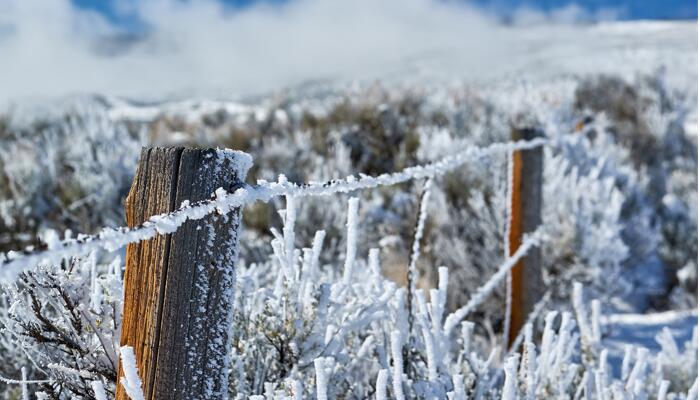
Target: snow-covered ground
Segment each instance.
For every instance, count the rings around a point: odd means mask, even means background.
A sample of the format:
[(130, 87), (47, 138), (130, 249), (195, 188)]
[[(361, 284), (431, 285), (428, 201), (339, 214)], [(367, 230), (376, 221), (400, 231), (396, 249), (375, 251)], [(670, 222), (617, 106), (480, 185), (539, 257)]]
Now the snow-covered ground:
[(626, 348), (630, 346), (643, 347), (651, 350), (654, 355), (661, 351), (663, 342), (656, 339), (667, 329), (679, 349), (687, 342), (695, 341), (699, 339), (693, 336), (694, 330), (698, 325), (698, 315), (697, 310), (672, 310), (664, 312), (640, 314), (629, 313), (625, 314), (611, 314), (604, 317), (601, 322), (605, 333), (604, 346), (610, 350), (611, 365), (615, 368), (615, 373), (619, 376)]

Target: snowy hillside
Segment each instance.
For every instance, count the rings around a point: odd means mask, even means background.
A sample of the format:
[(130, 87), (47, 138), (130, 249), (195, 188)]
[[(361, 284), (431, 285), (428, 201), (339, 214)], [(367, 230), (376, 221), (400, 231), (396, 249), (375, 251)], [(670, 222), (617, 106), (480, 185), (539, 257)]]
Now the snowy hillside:
[[(0, 113), (0, 251), (45, 251), (54, 256), (35, 265), (16, 252), (0, 261), (0, 398), (98, 398), (115, 395), (119, 358), (127, 370), (124, 384), (134, 400), (141, 390), (128, 348), (120, 348), (125, 235), (114, 229), (125, 225), (124, 200), (133, 179), (141, 147), (175, 145), (231, 148), (249, 153), (254, 161), (239, 197), (214, 196), (212, 210), (223, 204), (244, 205), (228, 364), (218, 370), (229, 378), (228, 397), (239, 399), (423, 399), (582, 399), (697, 398), (697, 122), (697, 24), (682, 22), (612, 22), (587, 25), (498, 26), (489, 38), (470, 38), (476, 45), (432, 48), (427, 44), (353, 76), (340, 69), (331, 75), (279, 80), (285, 85), (215, 92), (197, 89), (186, 96), (109, 91), (43, 100), (13, 100)], [(505, 348), (507, 271), (515, 261), (506, 257), (509, 148), (512, 128), (535, 127), (545, 134), (542, 224), (527, 246), (540, 247), (545, 296), (513, 348)], [(112, 244), (61, 254), (62, 246), (80, 248), (77, 234), (111, 233)], [(332, 181), (356, 190), (318, 189), (324, 196), (293, 196), (311, 188), (294, 184)], [(161, 218), (165, 227), (144, 227), (144, 238), (176, 229), (177, 223)], [(407, 274), (413, 265), (418, 289), (407, 298)], [(433, 175), (411, 167), (436, 164)]]

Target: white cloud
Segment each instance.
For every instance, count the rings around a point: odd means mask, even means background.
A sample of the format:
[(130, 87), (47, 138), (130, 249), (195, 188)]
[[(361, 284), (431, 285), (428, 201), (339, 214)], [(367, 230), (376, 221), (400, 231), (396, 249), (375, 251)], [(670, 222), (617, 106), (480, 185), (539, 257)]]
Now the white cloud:
[[(321, 0), (294, 0), (282, 5), (259, 4), (242, 10), (228, 11), (215, 1), (188, 2), (175, 0), (126, 0), (118, 5), (120, 11), (134, 13), (147, 23), (148, 33), (136, 41), (95, 13), (77, 9), (67, 0), (6, 0), (0, 7), (0, 101), (36, 96), (47, 97), (89, 92), (151, 98), (190, 93), (223, 95), (261, 92), (312, 79), (368, 79), (407, 76), (438, 71), (440, 75), (479, 78), (496, 77), (523, 68), (536, 57), (528, 46), (542, 42), (561, 43), (567, 51), (576, 51), (580, 32), (571, 26), (509, 27), (499, 24), (495, 19), (461, 2), (428, 0), (359, 0), (344, 2)], [(579, 18), (581, 10), (570, 8), (546, 16), (530, 11), (524, 18), (540, 22), (555, 19), (570, 22)]]

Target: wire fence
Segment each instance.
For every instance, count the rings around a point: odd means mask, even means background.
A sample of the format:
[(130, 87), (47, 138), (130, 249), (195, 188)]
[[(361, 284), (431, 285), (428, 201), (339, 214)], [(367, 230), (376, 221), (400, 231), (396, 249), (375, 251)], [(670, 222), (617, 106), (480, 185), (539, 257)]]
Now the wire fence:
[[(217, 189), (210, 200), (193, 203), (186, 201), (175, 211), (153, 216), (142, 224), (134, 227), (104, 228), (95, 235), (81, 234), (74, 238), (57, 239), (46, 243), (46, 248), (38, 249), (32, 248), (0, 254), (0, 281), (11, 282), (22, 272), (41, 264), (55, 264), (56, 260), (85, 256), (96, 250), (115, 251), (127, 245), (151, 239), (159, 235), (175, 233), (186, 221), (202, 219), (213, 213), (225, 214), (234, 209), (258, 202), (270, 202), (273, 198), (285, 196), (289, 198), (330, 195), (393, 185), (419, 179), (427, 179), (421, 201), (421, 208), (416, 228), (409, 269), (410, 286), (414, 285), (417, 273), (415, 263), (418, 256), (423, 227), (427, 213), (426, 202), (432, 180), (477, 159), (501, 153), (511, 154), (515, 151), (529, 150), (557, 143), (553, 139), (538, 138), (531, 140), (525, 140), (497, 143), (482, 147), (472, 146), (458, 153), (429, 164), (410, 167), (394, 173), (387, 173), (376, 176), (354, 175), (325, 182), (313, 182), (298, 184), (290, 182), (281, 174), (277, 182), (258, 181), (256, 185), (246, 185), (228, 193), (224, 188)], [(495, 272), (475, 293), (469, 302), (446, 317), (443, 329), (448, 333), (487, 298), (509, 274), (518, 262), (532, 248), (540, 245), (544, 237), (540, 229), (527, 236), (517, 250), (500, 265)], [(0, 377), (0, 382), (22, 385), (51, 382), (50, 380), (17, 380)], [(549, 296), (547, 294), (530, 315), (530, 320), (540, 313)]]
[(199, 220), (215, 212), (226, 213), (235, 208), (242, 207), (259, 201), (268, 202), (273, 198), (284, 196), (304, 197), (313, 196), (324, 196), (398, 184), (417, 179), (438, 177), (467, 163), (493, 154), (532, 149), (552, 143), (551, 139), (539, 138), (534, 140), (497, 143), (482, 147), (470, 147), (456, 154), (426, 165), (410, 167), (398, 172), (382, 174), (377, 176), (358, 175), (324, 182), (313, 182), (302, 184), (290, 183), (282, 174), (277, 182), (259, 181), (253, 186), (247, 185), (230, 193), (222, 188), (217, 189), (211, 200), (192, 203), (185, 201), (178, 210), (153, 216), (144, 223), (135, 227), (104, 228), (96, 235), (79, 234), (74, 238), (68, 238), (47, 243), (45, 249), (28, 249), (9, 252), (0, 256), (0, 281), (13, 281), (19, 273), (42, 263), (49, 263), (53, 260), (84, 256), (95, 250), (115, 251), (127, 245), (151, 239), (160, 234), (168, 234), (173, 233), (188, 220)]

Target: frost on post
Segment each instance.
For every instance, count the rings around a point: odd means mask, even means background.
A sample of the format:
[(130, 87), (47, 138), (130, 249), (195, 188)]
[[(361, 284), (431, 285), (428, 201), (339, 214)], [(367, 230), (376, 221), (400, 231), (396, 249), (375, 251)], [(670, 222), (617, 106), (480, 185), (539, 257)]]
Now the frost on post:
[[(141, 371), (145, 396), (150, 399), (183, 398), (193, 399), (226, 398), (228, 389), (228, 352), (231, 347), (229, 330), (233, 316), (232, 306), (241, 211), (220, 205), (212, 214), (200, 219), (189, 219), (173, 231), (167, 228), (170, 224), (166, 218), (161, 222), (162, 234), (152, 239), (128, 247), (124, 295), (124, 313), (121, 344), (133, 346), (137, 363)], [(137, 173), (127, 200), (127, 221), (131, 227), (140, 224), (152, 216), (176, 210), (181, 204), (191, 204), (225, 196), (240, 187), (252, 160), (247, 154), (228, 150), (165, 148), (151, 148), (143, 151)], [(123, 391), (118, 391), (117, 399), (125, 399)]]

